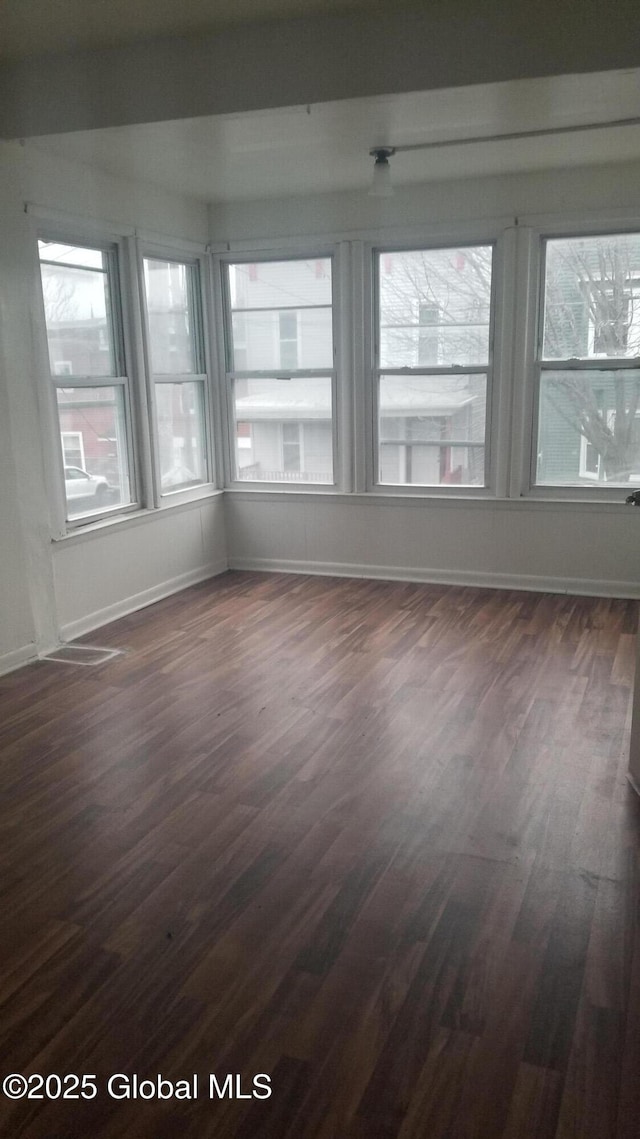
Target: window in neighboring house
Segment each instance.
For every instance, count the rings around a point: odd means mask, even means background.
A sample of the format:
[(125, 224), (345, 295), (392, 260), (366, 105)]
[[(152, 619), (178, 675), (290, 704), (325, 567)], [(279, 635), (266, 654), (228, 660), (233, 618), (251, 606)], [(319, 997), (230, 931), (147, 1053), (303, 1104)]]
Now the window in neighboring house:
[(156, 440), (160, 472), (161, 493), (165, 495), (208, 482), (209, 463), (206, 432), (207, 382), (203, 336), (203, 320), (198, 263), (146, 256), (143, 260), (148, 341), (154, 391)]
[(61, 432), (61, 438), (63, 454), (64, 467), (74, 467), (85, 468), (85, 455), (82, 432)]
[(302, 453), (302, 439), (303, 427), (301, 423), (286, 423), (282, 423), (282, 453), (283, 471), (291, 473), (298, 473), (303, 470)]
[[(235, 446), (235, 476), (236, 480), (278, 483), (333, 483), (334, 408), (333, 403), (334, 364), (332, 261), (331, 257), (227, 264), (227, 342), (229, 404), (234, 422), (230, 434)], [(309, 445), (306, 460), (302, 454), (302, 423), (309, 424)], [(251, 423), (250, 452), (241, 427)]]
[(393, 251), (393, 273), (387, 272), (388, 251), (378, 254), (377, 354), (375, 363), (378, 428), (377, 437), (376, 482), (388, 485), (439, 486), (486, 486), (487, 410), (491, 372), (490, 345), (493, 251), (492, 245), (463, 248)]
[(247, 340), (246, 317), (244, 312), (239, 312), (235, 314), (234, 325), (234, 343), (233, 347), (234, 359), (234, 369), (237, 371), (243, 371), (247, 369)]
[[(122, 307), (119, 286), (117, 247), (110, 244), (103, 246), (75, 245), (43, 238), (38, 244), (51, 379), (55, 392), (62, 453), (65, 466), (75, 468), (77, 463), (68, 463), (65, 440), (82, 440), (82, 465), (90, 478), (65, 479), (67, 520), (77, 521), (134, 503), (132, 463), (134, 433), (130, 417), (130, 383), (125, 361)], [(115, 444), (103, 442), (105, 434), (116, 440)]]
[(581, 435), (580, 444), (580, 476), (583, 478), (598, 480), (600, 478), (601, 466), (601, 460), (599, 450), (583, 435)]
[[(544, 280), (541, 349), (537, 363), (537, 464), (534, 482), (546, 486), (579, 486), (581, 482), (625, 486), (640, 468), (640, 446), (634, 437), (634, 419), (640, 403), (640, 370), (635, 363), (640, 351), (640, 234), (624, 233), (548, 239), (544, 242)], [(586, 436), (583, 429), (585, 423), (592, 425)]]
[(287, 371), (294, 371), (299, 367), (298, 357), (298, 317), (296, 312), (279, 312), (279, 367)]
[(438, 363), (438, 354), (439, 332), (438, 328), (439, 316), (438, 305), (419, 303), (418, 364), (422, 366)]

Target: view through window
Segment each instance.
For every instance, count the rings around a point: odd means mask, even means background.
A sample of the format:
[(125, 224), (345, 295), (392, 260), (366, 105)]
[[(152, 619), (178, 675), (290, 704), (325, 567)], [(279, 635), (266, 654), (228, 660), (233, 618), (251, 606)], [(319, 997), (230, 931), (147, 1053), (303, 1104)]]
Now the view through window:
[(156, 430), (161, 488), (163, 495), (207, 482), (206, 411), (206, 371), (205, 366), (198, 264), (144, 257), (144, 275), (150, 364), (154, 383)]
[(283, 483), (333, 483), (333, 368), (332, 261), (328, 258), (230, 264), (228, 270), (231, 340), (230, 383), (234, 422), (234, 452), (235, 476), (238, 480)]
[(489, 245), (446, 249), (387, 251), (378, 256), (377, 414), (378, 434), (377, 482), (384, 484), (432, 486), (456, 485), (485, 486), (485, 462), (493, 249)]
[(132, 500), (129, 453), (128, 380), (125, 372), (115, 250), (85, 247), (42, 240), (38, 243), (51, 376), (55, 389), (64, 472), (67, 518), (71, 520), (129, 504)]
[(539, 377), (536, 482), (545, 485), (626, 484), (640, 479), (640, 233), (549, 239), (545, 244), (545, 261), (542, 342)]

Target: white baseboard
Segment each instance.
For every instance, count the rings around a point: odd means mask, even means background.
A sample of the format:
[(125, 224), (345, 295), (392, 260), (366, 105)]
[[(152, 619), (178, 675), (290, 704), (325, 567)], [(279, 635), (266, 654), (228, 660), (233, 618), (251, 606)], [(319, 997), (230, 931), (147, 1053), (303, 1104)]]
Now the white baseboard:
[(61, 642), (67, 642), (101, 627), (129, 614), (152, 604), (184, 589), (225, 572), (228, 568), (226, 560), (189, 571), (142, 592), (138, 593), (62, 626), (60, 630)]
[(26, 664), (38, 659), (38, 651), (35, 644), (32, 643), (11, 651), (0, 656), (0, 675), (4, 675), (21, 667)]
[(348, 577), (436, 584), (445, 584), (513, 590), (610, 597), (626, 599), (640, 599), (640, 582), (631, 582), (588, 579), (563, 578), (456, 570), (451, 570), (360, 564), (300, 561), (260, 558), (246, 558), (229, 556), (229, 569)]

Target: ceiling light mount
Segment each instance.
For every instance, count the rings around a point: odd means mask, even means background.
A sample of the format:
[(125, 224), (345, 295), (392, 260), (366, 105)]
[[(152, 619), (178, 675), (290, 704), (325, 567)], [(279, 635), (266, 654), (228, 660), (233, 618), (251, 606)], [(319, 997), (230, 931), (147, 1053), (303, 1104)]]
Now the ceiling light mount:
[(370, 148), (369, 155), (375, 159), (374, 164), (372, 183), (369, 192), (369, 196), (388, 197), (393, 195), (393, 187), (391, 183), (391, 171), (389, 160), (396, 152), (396, 148), (388, 146)]

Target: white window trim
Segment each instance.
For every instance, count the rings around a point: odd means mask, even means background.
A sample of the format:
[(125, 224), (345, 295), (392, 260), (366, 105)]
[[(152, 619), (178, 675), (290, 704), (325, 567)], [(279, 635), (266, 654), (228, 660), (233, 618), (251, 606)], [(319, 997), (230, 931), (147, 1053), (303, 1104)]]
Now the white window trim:
[[(512, 328), (510, 321), (514, 304), (513, 292), (505, 289), (505, 277), (515, 264), (515, 244), (513, 225), (482, 224), (414, 231), (401, 242), (395, 239), (365, 243), (364, 333), (365, 357), (366, 472), (364, 489), (371, 495), (432, 498), (492, 498), (507, 494), (506, 470), (509, 445), (508, 431), (510, 398), (504, 379), (510, 361)], [(414, 249), (460, 248), (490, 244), (493, 248), (489, 362), (482, 372), (487, 374), (487, 413), (484, 445), (486, 486), (385, 484), (377, 481), (378, 427), (377, 400), (378, 391), (377, 300), (376, 265), (380, 255)], [(427, 366), (410, 369), (414, 373), (431, 373), (435, 370)]]
[[(263, 248), (254, 244), (213, 256), (214, 311), (223, 335), (219, 336), (218, 353), (218, 370), (222, 378), (225, 429), (224, 452), (225, 489), (288, 494), (312, 493), (320, 495), (350, 492), (351, 449), (350, 414), (348, 407), (351, 372), (350, 363), (350, 346), (346, 332), (350, 322), (343, 317), (343, 304), (348, 303), (345, 282), (349, 281), (344, 247), (333, 243), (325, 243), (321, 246), (311, 246), (306, 242), (294, 242), (282, 246)], [(230, 367), (232, 348), (232, 313), (229, 291), (229, 264), (298, 260), (319, 260), (330, 258), (332, 263), (332, 304), (333, 368), (297, 369), (290, 374), (297, 376), (328, 376), (331, 380), (332, 402), (332, 447), (333, 481), (325, 483), (292, 483), (256, 480), (240, 480), (236, 478), (235, 429), (233, 385), (236, 374)], [(250, 374), (277, 377), (289, 374), (284, 370), (260, 371), (253, 369)]]
[[(131, 348), (130, 307), (128, 303), (128, 251), (125, 238), (119, 233), (108, 232), (94, 223), (74, 222), (65, 217), (47, 224), (43, 219), (33, 229), (41, 321), (36, 343), (36, 358), (43, 381), (45, 420), (48, 427), (44, 444), (47, 467), (51, 476), (48, 481), (52, 531), (52, 538), (56, 539), (97, 522), (131, 515), (141, 510), (137, 441), (139, 429), (135, 392), (138, 387)], [(111, 254), (112, 266), (108, 274), (115, 316), (115, 362), (117, 371), (124, 371), (124, 375), (100, 377), (60, 376), (51, 370), (39, 252), (37, 243), (41, 240), (104, 250)], [(68, 518), (64, 474), (64, 463), (56, 387), (122, 387), (124, 392), (126, 443), (131, 502), (121, 505), (114, 505), (74, 518)], [(35, 218), (47, 219), (47, 211), (33, 210)]]

